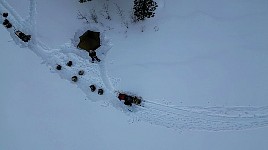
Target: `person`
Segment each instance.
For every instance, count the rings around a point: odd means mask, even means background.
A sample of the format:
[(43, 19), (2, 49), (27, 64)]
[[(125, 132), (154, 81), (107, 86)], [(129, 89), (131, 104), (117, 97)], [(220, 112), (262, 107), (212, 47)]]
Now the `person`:
[(103, 95), (104, 92), (103, 89), (98, 89), (98, 93), (99, 95)]
[(11, 28), (12, 26), (12, 24), (8, 21), (10, 20), (5, 19), (3, 23), (3, 25), (7, 28)]
[(7, 18), (8, 17), (8, 13), (4, 13), (2, 14), (4, 18)]
[(126, 95), (124, 103), (126, 105), (132, 106), (133, 101), (133, 97), (131, 96)]
[(4, 27), (5, 26), (9, 23), (10, 23), (8, 19), (5, 19), (3, 22)]
[(94, 92), (96, 90), (96, 86), (94, 85), (90, 85), (91, 92)]
[(65, 64), (70, 67), (71, 67), (73, 63), (71, 62), (73, 61), (69, 61)]
[(16, 31), (15, 32), (15, 33), (22, 41), (27, 42), (31, 39), (31, 35), (27, 35), (22, 32), (18, 30)]
[(102, 61), (96, 56), (96, 52), (93, 50), (89, 50), (89, 56), (91, 57), (92, 61), (93, 64), (95, 60), (99, 62)]
[(118, 96), (119, 100), (124, 100), (124, 104), (130, 106), (132, 106), (133, 101), (133, 97), (129, 96), (125, 94), (120, 93)]
[(84, 70), (79, 70), (78, 74), (80, 75), (84, 75)]
[(133, 98), (133, 103), (137, 105), (140, 105), (141, 103), (141, 99), (135, 96)]
[(71, 78), (73, 82), (77, 82), (78, 80), (77, 76), (74, 76)]
[(62, 66), (61, 65), (57, 65), (56, 69), (59, 70), (63, 69), (62, 68)]

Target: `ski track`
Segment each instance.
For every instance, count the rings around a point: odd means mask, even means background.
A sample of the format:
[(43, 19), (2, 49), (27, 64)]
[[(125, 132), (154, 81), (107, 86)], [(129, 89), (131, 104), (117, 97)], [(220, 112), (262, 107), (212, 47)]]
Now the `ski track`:
[[(84, 31), (90, 29), (99, 30), (89, 26), (82, 30), (77, 32), (73, 40), (73, 44), (67, 43), (59, 49), (52, 49), (48, 47), (36, 37), (36, 30), (35, 26), (36, 22), (36, 0), (30, 0), (29, 17), (25, 20), (4, 0), (0, 0), (0, 13), (7, 12), (9, 13), (8, 18), (15, 28), (16, 29), (32, 35), (32, 39), (27, 43), (22, 42), (14, 33), (14, 28), (7, 29), (9, 32), (15, 43), (21, 47), (26, 47), (31, 50), (37, 55), (42, 58), (45, 64), (50, 68), (51, 72), (59, 74), (61, 78), (69, 81), (83, 91), (90, 100), (95, 101), (101, 100), (111, 105), (121, 111), (130, 116), (130, 123), (141, 121), (149, 122), (149, 123), (175, 129), (180, 131), (187, 130), (202, 130), (211, 131), (234, 130), (240, 130), (254, 128), (264, 127), (268, 126), (268, 106), (260, 107), (203, 107), (175, 106), (158, 103), (145, 99), (142, 107), (138, 106), (127, 107), (116, 98), (116, 90), (112, 85), (111, 80), (107, 74), (105, 63), (105, 58), (107, 53), (112, 47), (110, 42), (102, 32), (101, 35), (101, 41), (102, 41), (100, 49), (97, 51), (102, 61), (98, 64), (92, 64), (89, 60), (87, 53), (85, 51), (79, 50), (74, 46), (78, 39), (78, 35)], [(89, 85), (96, 84), (98, 88), (103, 88), (105, 92), (103, 96), (90, 92)], [(75, 83), (71, 81), (71, 77), (75, 75), (78, 76), (78, 82)], [(86, 73), (82, 76), (76, 75), (82, 68)], [(61, 71), (54, 69), (58, 63), (63, 67)], [(73, 66), (71, 67), (66, 66), (66, 64), (69, 60), (73, 61)], [(0, 21), (3, 22), (3, 17), (1, 17)]]

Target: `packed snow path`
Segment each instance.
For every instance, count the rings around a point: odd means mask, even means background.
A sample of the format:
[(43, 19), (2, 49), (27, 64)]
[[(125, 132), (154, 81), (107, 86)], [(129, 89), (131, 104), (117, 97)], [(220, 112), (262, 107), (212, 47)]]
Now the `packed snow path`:
[[(91, 101), (103, 101), (111, 105), (130, 116), (130, 122), (143, 121), (158, 125), (180, 130), (206, 130), (210, 131), (233, 130), (256, 128), (268, 126), (268, 107), (208, 107), (210, 108), (189, 106), (191, 107), (174, 106), (157, 103), (151, 100), (145, 100), (143, 103), (143, 107), (134, 106), (130, 108), (121, 103), (116, 97), (115, 90), (105, 68), (105, 61), (106, 53), (111, 49), (111, 45), (109, 41), (102, 32), (101, 35), (101, 46), (98, 51), (100, 51), (99, 55), (102, 60), (101, 64), (92, 64), (89, 60), (87, 53), (78, 49), (72, 45), (66, 45), (59, 49), (51, 49), (38, 39), (35, 28), (36, 6), (37, 5), (35, 0), (30, 0), (29, 14), (29, 18), (24, 19), (4, 0), (0, 0), (0, 9), (1, 15), (4, 11), (9, 13), (8, 19), (12, 24), (14, 28), (7, 29), (9, 32), (15, 43), (21, 47), (26, 47), (34, 52), (35, 54), (43, 59), (45, 64), (49, 67), (53, 73), (58, 73), (63, 78), (78, 86), (87, 96)], [(32, 35), (30, 42), (26, 43), (22, 41), (14, 34), (14, 30), (19, 30), (28, 34)], [(96, 93), (92, 93), (88, 87), (92, 84), (97, 85), (97, 88), (104, 88), (105, 94), (101, 96)], [(76, 43), (78, 39), (78, 36), (86, 30), (99, 30), (88, 26), (76, 33), (73, 42)], [(78, 76), (78, 82), (72, 82), (71, 77), (75, 75)], [(73, 66), (71, 67), (66, 66), (66, 64), (69, 60), (73, 61)], [(85, 74), (81, 76), (77, 75), (79, 70), (84, 70)], [(58, 64), (63, 66), (62, 70), (56, 70), (56, 65)], [(3, 22), (4, 18), (1, 16), (0, 21)]]

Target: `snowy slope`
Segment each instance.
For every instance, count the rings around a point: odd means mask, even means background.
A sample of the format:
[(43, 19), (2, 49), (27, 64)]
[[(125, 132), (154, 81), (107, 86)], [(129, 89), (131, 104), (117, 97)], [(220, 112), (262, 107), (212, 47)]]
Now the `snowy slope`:
[[(85, 98), (84, 94), (77, 88), (64, 80), (61, 80), (57, 74), (51, 74), (47, 67), (41, 64), (42, 60), (37, 57), (30, 50), (18, 48), (10, 39), (10, 34), (4, 29), (0, 29), (1, 37), (1, 51), (0, 60), (1, 64), (9, 64), (1, 69), (1, 82), (0, 109), (0, 133), (0, 149), (8, 149), (12, 150), (21, 149), (49, 149), (53, 150), (62, 149), (93, 149), (97, 150), (110, 149), (126, 149), (125, 145), (129, 145), (128, 150), (143, 149), (184, 149), (188, 150), (201, 149), (241, 149), (245, 150), (256, 149), (261, 149), (265, 150), (267, 146), (267, 128), (263, 128), (250, 130), (222, 132), (186, 131), (180, 132), (142, 122), (132, 124), (124, 114), (109, 107), (104, 103), (93, 103)], [(135, 140), (138, 144), (133, 144), (133, 140)]]
[[(70, 80), (72, 76), (76, 75), (79, 70), (82, 69), (86, 71), (86, 74), (79, 78), (76, 84), (79, 88), (81, 88), (88, 98), (94, 101), (98, 99), (103, 100), (107, 102), (120, 110), (124, 111), (132, 116), (137, 120), (147, 121), (154, 124), (161, 125), (171, 128), (182, 129), (207, 130), (234, 130), (260, 127), (268, 125), (266, 114), (267, 112), (267, 107), (228, 107), (226, 108), (217, 106), (216, 108), (212, 107), (211, 108), (193, 107), (185, 107), (162, 104), (145, 98), (144, 107), (128, 108), (116, 99), (116, 90), (112, 84), (111, 80), (107, 74), (105, 61), (107, 52), (111, 49), (111, 44), (106, 38), (103, 32), (101, 32), (101, 48), (98, 49), (99, 54), (98, 55), (102, 61), (100, 64), (91, 64), (88, 60), (87, 53), (75, 48), (79, 40), (79, 36), (88, 29), (99, 31), (97, 28), (87, 25), (84, 30), (77, 31), (73, 40), (73, 45), (67, 45), (62, 46), (58, 49), (53, 49), (49, 48), (39, 40), (35, 30), (36, 19), (36, 10), (37, 6), (35, 1), (30, 1), (30, 17), (28, 21), (24, 22), (20, 15), (15, 12), (9, 5), (3, 1), (1, 6), (14, 14), (14, 20), (11, 15), (9, 17), (15, 28), (25, 32), (29, 31), (33, 35), (32, 40), (28, 43), (21, 42), (11, 31), (11, 34), (17, 43), (18, 44), (24, 47), (28, 47), (38, 55), (43, 58), (45, 63), (55, 72), (59, 73), (61, 77)], [(98, 88), (103, 88), (105, 92), (104, 96), (95, 95), (90, 92), (88, 87), (92, 84), (96, 84)], [(57, 71), (54, 67), (58, 64), (63, 65), (70, 60), (72, 60), (75, 64), (71, 67), (66, 67), (61, 71)], [(148, 65), (149, 65), (152, 60), (144, 59), (147, 61), (142, 63)], [(128, 113), (128, 109), (131, 109), (137, 113), (134, 114)], [(157, 70), (160, 66), (154, 65), (151, 69)], [(146, 47), (146, 43), (141, 45), (148, 49), (153, 47)], [(160, 73), (166, 72), (163, 68)], [(165, 74), (160, 74), (159, 78), (164, 75)], [(147, 77), (147, 79), (152, 79), (151, 77)], [(162, 57), (159, 52), (158, 56)], [(171, 69), (168, 65), (166, 68)], [(200, 75), (204, 77), (208, 75)], [(164, 87), (166, 85), (159, 85)]]
[[(263, 6), (261, 2), (254, 5), (250, 3), (243, 4), (240, 9), (232, 8), (228, 11), (215, 9), (203, 3), (192, 5), (192, 3), (180, 1), (177, 5), (189, 6), (187, 10), (175, 9), (170, 1), (160, 1), (159, 15), (154, 20), (136, 25), (130, 25), (130, 29), (125, 29), (120, 16), (110, 21), (104, 20), (111, 27), (105, 27), (93, 23), (75, 26), (70, 25), (66, 30), (53, 28), (47, 25), (51, 24), (43, 24), (43, 20), (51, 20), (40, 17), (43, 13), (35, 13), (46, 8), (38, 1), (30, 0), (29, 18), (22, 18), (13, 6), (9, 6), (7, 2), (2, 0), (0, 5), (1, 13), (5, 11), (11, 13), (9, 18), (15, 27), (34, 36), (28, 44), (23, 43), (14, 35), (13, 30), (9, 30), (11, 36), (17, 45), (30, 49), (42, 59), (52, 72), (59, 74), (61, 78), (68, 80), (81, 69), (86, 69), (86, 75), (79, 78), (79, 83), (74, 83), (86, 94), (87, 98), (93, 101), (102, 101), (128, 114), (132, 121), (143, 121), (183, 131), (188, 130), (207, 130), (211, 131), (228, 130), (237, 130), (264, 127), (268, 125), (268, 110), (266, 101), (267, 95), (267, 61), (264, 56), (267, 56), (265, 37), (267, 39), (267, 31), (264, 27), (268, 22), (263, 18), (267, 17), (267, 4)], [(86, 53), (75, 48), (79, 34), (88, 29), (93, 29), (102, 33), (102, 46), (99, 50), (99, 56), (103, 61), (99, 64), (90, 64)], [(127, 108), (117, 100), (114, 93), (116, 90), (133, 92), (145, 98), (144, 107), (134, 107), (135, 112), (129, 112)], [(106, 90), (104, 97), (90, 93), (87, 86), (93, 83)], [(64, 64), (69, 60), (73, 60), (75, 64), (72, 68), (64, 67), (63, 71), (55, 71), (55, 64)], [(52, 23), (61, 24), (53, 19)], [(224, 3), (225, 8), (231, 4)], [(247, 24), (245, 29), (239, 28)], [(54, 30), (58, 32), (63, 34), (53, 33)], [(74, 3), (69, 3), (68, 8)], [(142, 27), (145, 32), (140, 32)], [(52, 39), (51, 34), (56, 35)], [(211, 4), (208, 0), (206, 4)], [(215, 4), (217, 9), (219, 4)], [(255, 7), (260, 9), (255, 11)], [(73, 17), (73, 21), (78, 21)], [(251, 23), (253, 18), (255, 22)]]

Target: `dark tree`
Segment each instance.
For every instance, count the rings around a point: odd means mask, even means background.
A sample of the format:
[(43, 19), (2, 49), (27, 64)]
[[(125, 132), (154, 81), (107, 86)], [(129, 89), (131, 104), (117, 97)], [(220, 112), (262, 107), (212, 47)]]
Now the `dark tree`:
[(152, 0), (134, 0), (134, 8), (133, 6), (134, 12), (134, 21), (146, 20), (144, 19), (148, 18), (156, 16), (155, 15), (154, 11), (155, 11), (158, 6), (156, 2)]

